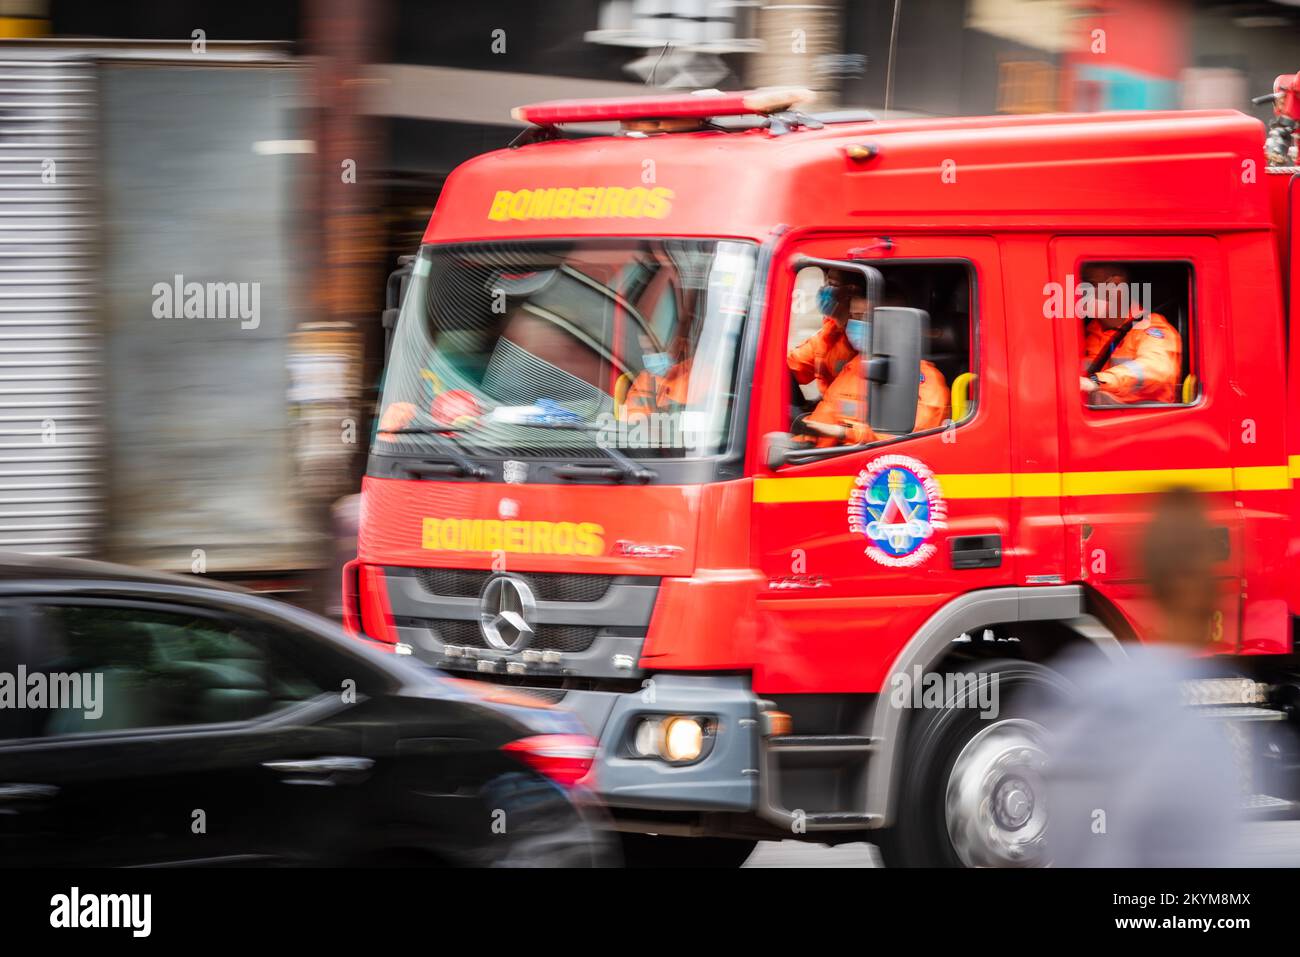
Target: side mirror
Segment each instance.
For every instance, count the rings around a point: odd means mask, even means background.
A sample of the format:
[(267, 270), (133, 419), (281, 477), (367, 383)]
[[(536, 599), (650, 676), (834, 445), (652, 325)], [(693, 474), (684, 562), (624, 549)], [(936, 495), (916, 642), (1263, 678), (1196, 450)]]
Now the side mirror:
[(790, 433), (772, 432), (764, 435), (764, 457), (768, 468), (774, 471), (778, 469), (789, 461), (789, 454), (795, 449), (796, 445)]
[(868, 389), (868, 411), (869, 425), (874, 432), (905, 436), (914, 429), (917, 412), (921, 357), (929, 320), (928, 313), (919, 309), (903, 307), (876, 307), (872, 313), (870, 355), (863, 367)]
[(407, 287), (413, 271), (414, 255), (398, 256), (398, 268), (391, 273), (386, 283), (385, 306), (381, 318), (381, 322), (385, 337), (385, 365), (390, 354), (393, 335)]

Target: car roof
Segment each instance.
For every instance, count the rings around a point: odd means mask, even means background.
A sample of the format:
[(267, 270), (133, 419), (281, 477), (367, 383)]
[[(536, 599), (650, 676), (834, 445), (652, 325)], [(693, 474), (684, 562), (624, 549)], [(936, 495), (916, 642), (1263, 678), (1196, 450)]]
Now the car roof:
[(161, 572), (112, 563), (85, 559), (40, 555), (0, 549), (0, 583), (37, 580), (83, 580), (88, 579), (126, 583), (166, 585), (193, 588), (206, 588), (219, 591), (247, 594), (248, 590), (197, 575), (183, 575)]

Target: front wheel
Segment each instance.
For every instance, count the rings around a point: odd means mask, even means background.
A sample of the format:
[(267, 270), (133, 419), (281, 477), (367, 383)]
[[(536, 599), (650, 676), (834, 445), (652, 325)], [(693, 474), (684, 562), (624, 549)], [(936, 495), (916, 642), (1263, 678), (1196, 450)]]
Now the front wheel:
[(1049, 864), (1046, 848), (1048, 817), (1044, 780), (1047, 764), (1046, 731), (1024, 708), (1025, 699), (1043, 702), (1068, 694), (1068, 686), (1056, 672), (1034, 663), (996, 660), (975, 666), (965, 677), (993, 683), (997, 707), (983, 710), (956, 699), (911, 716), (901, 765), (895, 825), (875, 837), (887, 866), (1032, 867)]
[(738, 869), (748, 858), (756, 845), (754, 840), (708, 837), (688, 837), (630, 833), (623, 833), (621, 837), (625, 867), (633, 868), (661, 868), (670, 867)]

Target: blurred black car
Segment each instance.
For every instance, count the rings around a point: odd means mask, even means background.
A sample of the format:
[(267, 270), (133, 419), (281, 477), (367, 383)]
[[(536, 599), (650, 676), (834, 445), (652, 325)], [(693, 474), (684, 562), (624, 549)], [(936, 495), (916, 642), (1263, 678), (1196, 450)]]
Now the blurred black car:
[(461, 865), (585, 865), (605, 863), (600, 812), (576, 782), (589, 768), (594, 746), (575, 718), (534, 699), (451, 679), (411, 660), (367, 646), (324, 619), (276, 601), (198, 579), (152, 574), (105, 564), (0, 553), (0, 865), (60, 865), (425, 863)]

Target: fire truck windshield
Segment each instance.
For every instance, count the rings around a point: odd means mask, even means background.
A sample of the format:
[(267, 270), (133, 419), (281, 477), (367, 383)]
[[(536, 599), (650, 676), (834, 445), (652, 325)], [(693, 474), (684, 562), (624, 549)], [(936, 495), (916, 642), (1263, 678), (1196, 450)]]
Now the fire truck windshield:
[(731, 240), (659, 239), (585, 239), (424, 246), (418, 254), (400, 313), (386, 376), (374, 452), (380, 455), (483, 455), (582, 457), (612, 448), (626, 458), (685, 458), (718, 455), (726, 446), (735, 404), (739, 346), (753, 287), (758, 246)]

